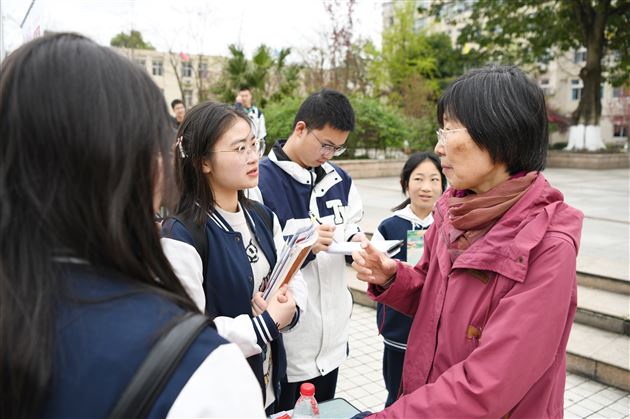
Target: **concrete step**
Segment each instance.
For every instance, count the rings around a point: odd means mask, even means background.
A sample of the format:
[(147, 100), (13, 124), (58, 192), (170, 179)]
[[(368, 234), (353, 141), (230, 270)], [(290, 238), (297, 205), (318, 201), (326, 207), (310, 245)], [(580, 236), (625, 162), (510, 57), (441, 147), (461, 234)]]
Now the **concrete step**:
[(577, 283), (582, 286), (609, 291), (620, 294), (630, 295), (630, 281), (627, 280), (597, 275), (577, 271)]
[[(625, 295), (603, 290), (580, 286), (578, 288), (578, 309), (567, 348), (567, 370), (581, 374), (600, 382), (630, 391), (630, 336), (628, 336), (630, 310), (629, 297)], [(356, 279), (354, 272), (350, 267), (346, 267), (346, 279), (355, 303), (374, 308), (376, 304), (367, 296), (367, 284)]]
[[(578, 285), (578, 306), (575, 319), (575, 322), (594, 327), (611, 332), (630, 336), (630, 296), (605, 290)], [(364, 306), (375, 307), (376, 305), (366, 294), (367, 286), (364, 282), (357, 280), (352, 269), (346, 266), (346, 278), (355, 302)]]
[(626, 391), (630, 391), (630, 336), (621, 335), (574, 322), (567, 348), (567, 370), (584, 375), (597, 381), (620, 388)]
[(630, 336), (630, 297), (629, 295), (578, 285), (578, 306), (575, 319), (576, 322), (611, 332)]

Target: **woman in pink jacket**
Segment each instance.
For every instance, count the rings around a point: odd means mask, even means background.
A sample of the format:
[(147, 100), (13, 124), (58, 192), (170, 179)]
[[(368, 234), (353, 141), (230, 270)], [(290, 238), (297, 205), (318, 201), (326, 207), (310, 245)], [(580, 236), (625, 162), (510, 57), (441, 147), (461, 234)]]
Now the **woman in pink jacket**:
[(567, 343), (576, 308), (576, 260), (583, 217), (581, 212), (567, 205), (561, 192), (549, 185), (543, 174), (548, 144), (548, 134), (545, 103), (541, 89), (517, 68), (493, 66), (468, 72), (447, 88), (438, 103), (438, 142), (435, 149), (441, 160), (443, 170), (451, 186), (437, 203), (434, 210), (434, 223), (425, 235), (425, 252), (416, 267), (407, 266), (378, 252), (367, 242), (353, 256), (358, 278), (370, 283), (369, 292), (372, 298), (413, 317), (404, 366), (400, 395), (396, 402), (374, 416), (410, 418), (533, 418), (562, 417)]

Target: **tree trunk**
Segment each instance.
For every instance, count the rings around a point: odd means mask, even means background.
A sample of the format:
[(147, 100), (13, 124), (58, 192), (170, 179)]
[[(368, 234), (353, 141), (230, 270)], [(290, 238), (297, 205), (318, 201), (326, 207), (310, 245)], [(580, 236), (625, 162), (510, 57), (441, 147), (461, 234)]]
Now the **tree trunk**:
[(172, 67), (175, 74), (178, 85), (180, 92), (181, 96), (180, 100), (185, 101), (184, 89), (183, 86), (182, 82), (178, 69), (178, 60), (174, 57), (174, 53), (170, 51), (169, 52), (169, 61)]
[(578, 106), (572, 116), (572, 127), (570, 128), (568, 149), (581, 149), (596, 150), (606, 148), (601, 138), (601, 131), (599, 125), (601, 113), (601, 99), (600, 92), (602, 80), (602, 60), (604, 55), (605, 39), (604, 34), (608, 10), (609, 0), (602, 0), (606, 4), (600, 8), (595, 8), (588, 4), (575, 3), (578, 18), (583, 29), (586, 49), (586, 64), (580, 71), (580, 77), (583, 82), (582, 92)]

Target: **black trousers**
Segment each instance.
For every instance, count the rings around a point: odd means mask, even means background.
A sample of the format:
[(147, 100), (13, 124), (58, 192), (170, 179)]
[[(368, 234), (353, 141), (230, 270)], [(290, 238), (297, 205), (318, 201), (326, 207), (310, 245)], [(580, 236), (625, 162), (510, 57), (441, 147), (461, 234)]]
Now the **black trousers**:
[(392, 349), (386, 345), (384, 345), (383, 362), (383, 375), (386, 388), (388, 392), (388, 396), (385, 404), (385, 408), (389, 406), (397, 400), (398, 395), (402, 378), (402, 374), (405, 352)]
[(281, 382), (281, 389), (279, 402), (276, 411), (289, 410), (293, 408), (300, 395), (300, 385), (306, 382), (312, 383), (315, 387), (315, 398), (318, 403), (329, 400), (334, 398), (335, 394), (339, 368), (338, 368), (325, 375), (303, 381), (291, 383), (285, 382)]

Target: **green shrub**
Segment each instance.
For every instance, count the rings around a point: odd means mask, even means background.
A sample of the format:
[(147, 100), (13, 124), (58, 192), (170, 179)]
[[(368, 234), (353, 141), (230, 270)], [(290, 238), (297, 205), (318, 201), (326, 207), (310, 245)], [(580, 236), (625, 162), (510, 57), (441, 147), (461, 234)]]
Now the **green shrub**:
[(431, 143), (435, 134), (434, 123), (426, 119), (422, 119), (406, 117), (397, 109), (383, 103), (378, 99), (356, 96), (351, 98), (351, 102), (355, 111), (356, 119), (356, 129), (350, 136), (348, 142), (349, 152), (343, 158), (354, 158), (355, 150), (378, 149), (383, 150), (395, 148), (402, 149), (407, 145), (411, 150), (423, 150), (432, 147)]
[[(347, 142), (348, 150), (341, 158), (367, 158), (366, 150), (404, 149), (406, 139), (410, 151), (434, 149), (436, 124), (433, 119), (426, 118), (422, 119), (406, 117), (398, 110), (381, 102), (377, 99), (356, 96), (350, 98), (356, 117), (356, 124), (355, 129), (350, 135)], [(286, 139), (292, 132), (294, 118), (304, 98), (294, 97), (279, 102), (269, 103), (263, 111), (265, 116), (267, 132), (267, 152), (278, 139)], [(357, 155), (354, 153), (359, 150)]]
[(550, 143), (548, 148), (551, 150), (563, 150), (567, 147), (568, 143), (566, 142), (556, 142), (558, 143), (551, 144)]
[(266, 139), (267, 143), (267, 152), (275, 142), (280, 139), (286, 139), (292, 133), (293, 127), (293, 122), (296, 114), (303, 100), (301, 97), (294, 97), (285, 99), (279, 102), (269, 103), (263, 111), (265, 116), (267, 135)]

